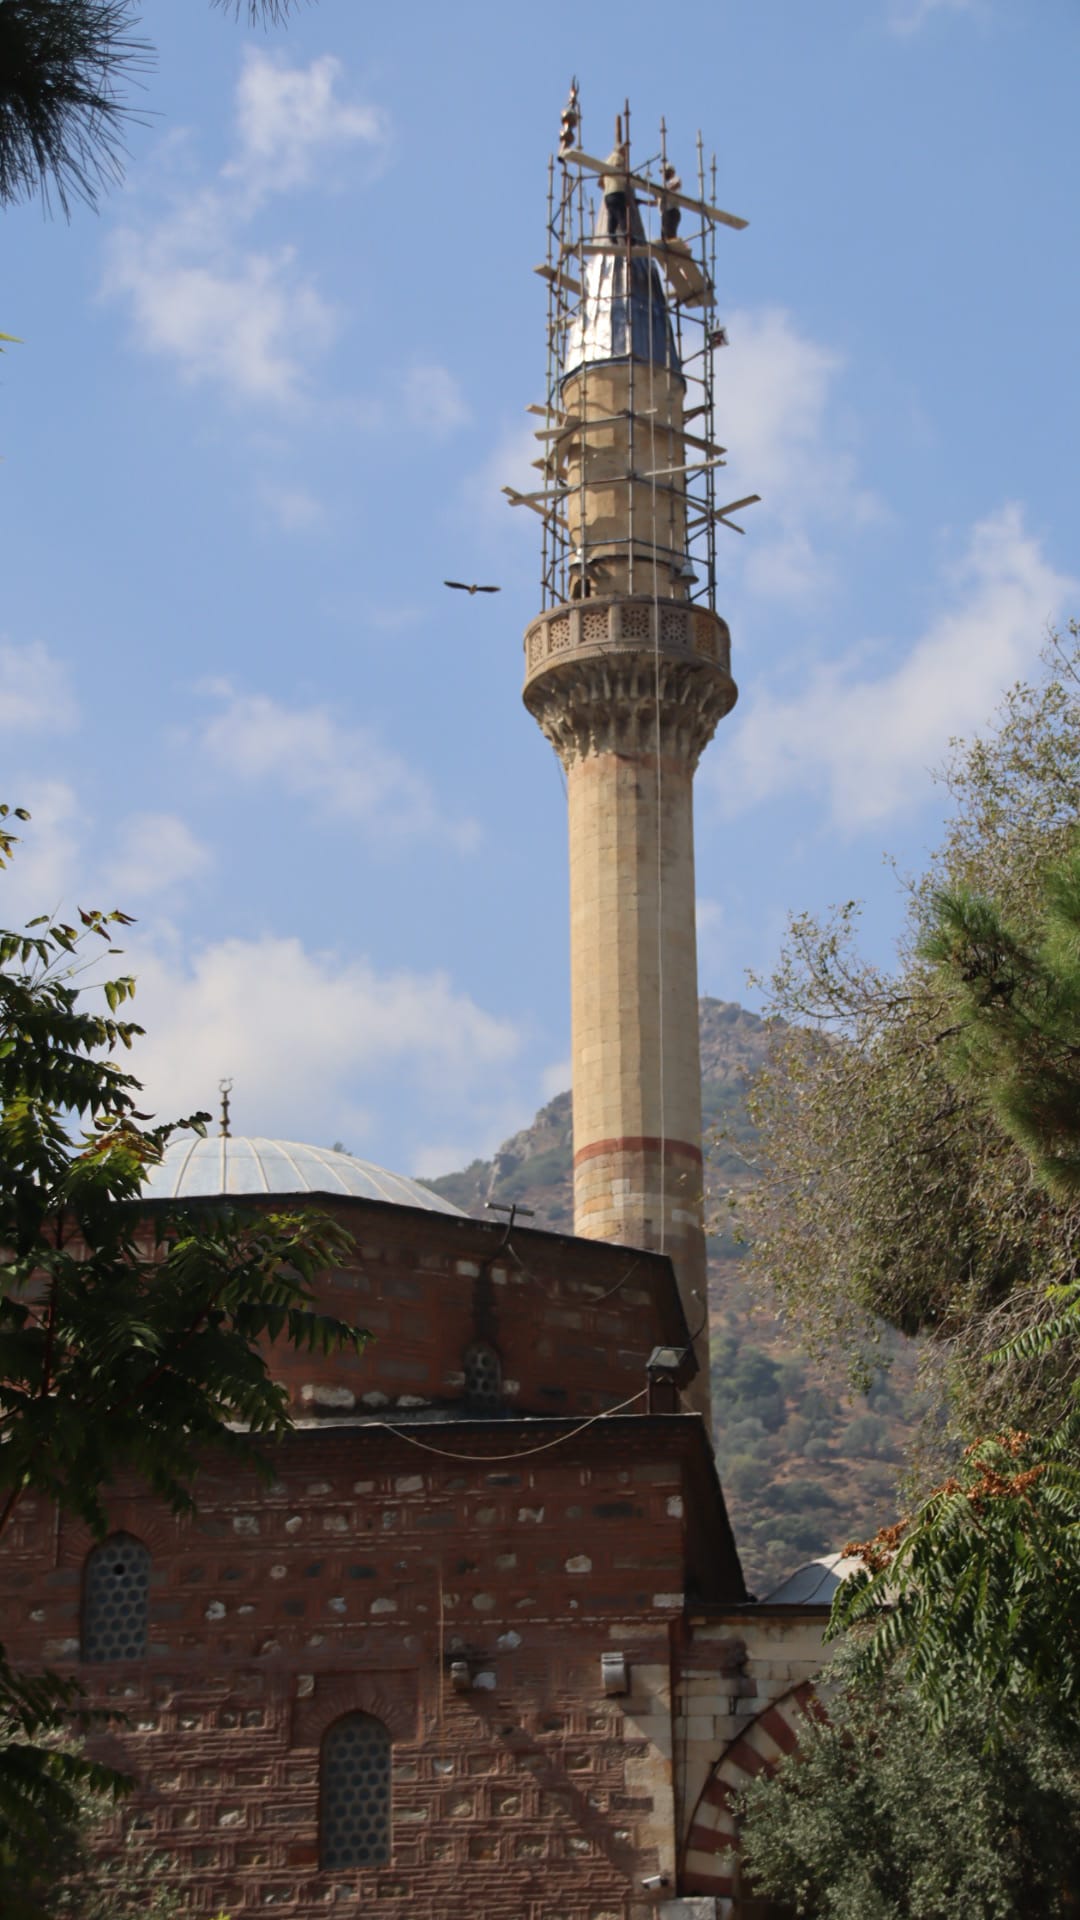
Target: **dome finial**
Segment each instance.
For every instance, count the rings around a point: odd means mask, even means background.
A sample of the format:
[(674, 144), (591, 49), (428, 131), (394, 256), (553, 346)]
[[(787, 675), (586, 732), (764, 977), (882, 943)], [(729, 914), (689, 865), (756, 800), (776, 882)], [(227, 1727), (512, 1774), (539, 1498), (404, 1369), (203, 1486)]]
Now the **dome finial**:
[(233, 1080), (229, 1078), (224, 1078), (219, 1081), (219, 1088), (221, 1095), (221, 1106), (220, 1137), (227, 1139), (230, 1135), (230, 1105), (229, 1096), (233, 1086)]

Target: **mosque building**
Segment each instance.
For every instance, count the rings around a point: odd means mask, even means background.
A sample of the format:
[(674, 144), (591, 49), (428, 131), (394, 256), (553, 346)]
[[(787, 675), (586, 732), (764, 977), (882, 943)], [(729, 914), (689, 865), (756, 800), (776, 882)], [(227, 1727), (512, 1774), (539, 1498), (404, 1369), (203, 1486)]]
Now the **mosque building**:
[(339, 1152), (257, 1138), (175, 1139), (148, 1183), (146, 1209), (315, 1202), (353, 1236), (349, 1261), (323, 1277), (318, 1304), (376, 1335), (359, 1357), (272, 1351), (297, 1423), (274, 1451), (272, 1485), (208, 1460), (194, 1516), (176, 1516), (135, 1481), (112, 1489), (107, 1539), (29, 1499), (0, 1559), (7, 1651), (16, 1664), (62, 1667), (125, 1719), (103, 1750), (137, 1776), (137, 1822), (202, 1912), (312, 1920), (331, 1911), (409, 1920), (756, 1920), (779, 1911), (740, 1890), (735, 1796), (742, 1782), (794, 1748), (812, 1692), (835, 1570), (817, 1563), (763, 1601), (747, 1593), (711, 1446), (694, 907), (693, 771), (734, 697), (728, 627), (716, 609), (717, 536), (748, 501), (719, 504), (713, 361), (726, 342), (714, 302), (717, 230), (746, 224), (719, 210), (699, 152), (697, 191), (685, 194), (668, 160), (634, 171), (627, 113), (604, 160), (584, 151), (575, 89), (549, 180), (548, 385), (537, 415), (538, 488), (509, 495), (541, 520), (543, 602), (525, 637), (525, 701), (564, 765), (569, 802), (575, 1232), (564, 1236), (506, 1217), (471, 1218), (424, 1186)]

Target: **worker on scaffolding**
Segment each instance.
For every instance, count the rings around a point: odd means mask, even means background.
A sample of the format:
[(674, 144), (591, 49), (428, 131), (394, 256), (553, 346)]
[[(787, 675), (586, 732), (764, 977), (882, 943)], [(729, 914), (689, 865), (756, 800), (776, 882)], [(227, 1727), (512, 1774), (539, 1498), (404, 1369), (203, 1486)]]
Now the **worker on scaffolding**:
[(606, 160), (601, 182), (607, 216), (608, 238), (613, 241), (628, 233), (629, 146), (621, 137), (621, 119), (616, 121), (616, 144)]
[(681, 190), (682, 182), (673, 164), (665, 160), (662, 167), (663, 188), (668, 192), (661, 195), (660, 204), (661, 238), (664, 243), (674, 241), (678, 233), (681, 215), (681, 209), (673, 199), (667, 197), (667, 193), (676, 194)]
[(567, 102), (562, 111), (560, 132), (559, 153), (560, 162), (564, 162), (567, 154), (575, 148), (580, 117), (578, 84), (576, 78), (572, 80)]

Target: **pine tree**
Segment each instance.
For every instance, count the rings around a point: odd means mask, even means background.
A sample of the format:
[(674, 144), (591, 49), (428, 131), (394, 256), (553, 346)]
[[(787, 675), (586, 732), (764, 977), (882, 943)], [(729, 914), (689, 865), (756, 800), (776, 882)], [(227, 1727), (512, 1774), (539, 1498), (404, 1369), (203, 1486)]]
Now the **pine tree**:
[[(75, 200), (94, 206), (101, 192), (122, 178), (124, 128), (138, 116), (127, 102), (125, 83), (137, 78), (152, 65), (153, 47), (133, 32), (138, 20), (133, 0), (0, 0), (0, 207), (39, 195), (47, 207), (52, 197), (66, 216)], [(211, 4), (269, 25), (283, 19), (293, 0), (211, 0)]]

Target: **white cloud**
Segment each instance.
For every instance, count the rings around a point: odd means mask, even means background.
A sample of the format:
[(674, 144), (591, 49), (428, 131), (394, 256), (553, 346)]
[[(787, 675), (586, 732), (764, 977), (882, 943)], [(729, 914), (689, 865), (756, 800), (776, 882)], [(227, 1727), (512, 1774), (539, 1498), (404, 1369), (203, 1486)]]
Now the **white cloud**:
[(317, 178), (324, 185), (330, 158), (353, 146), (381, 147), (387, 135), (386, 118), (378, 107), (341, 98), (339, 89), (345, 73), (340, 60), (328, 55), (315, 58), (307, 68), (295, 67), (260, 50), (248, 49), (236, 93), (238, 155), (223, 171), (261, 194), (309, 185)]
[[(234, 1078), (233, 1113), (236, 1130), (327, 1143), (339, 1137), (355, 1149), (372, 1127), (369, 1109), (357, 1100), (358, 1087), (374, 1105), (378, 1076), (413, 1087), (416, 1128), (471, 1127), (485, 1137), (490, 1131), (493, 1104), (506, 1092), (502, 1076), (517, 1058), (521, 1038), (512, 1022), (489, 1015), (441, 973), (379, 973), (366, 959), (346, 961), (333, 954), (310, 952), (296, 939), (268, 936), (257, 940), (229, 939), (204, 947), (190, 958), (132, 944), (126, 960), (138, 977), (136, 1016), (147, 1032), (134, 1051), (132, 1066), (145, 1088), (149, 1108), (167, 1117), (216, 1105), (218, 1080)], [(375, 1159), (384, 1157), (377, 1135), (365, 1143)]]
[(415, 365), (406, 375), (403, 384), (405, 419), (410, 426), (430, 433), (437, 437), (444, 437), (458, 427), (467, 423), (471, 416), (458, 382), (449, 370), (437, 363)]
[[(66, 668), (39, 641), (22, 645), (0, 640), (0, 729), (20, 733), (70, 731), (77, 723), (77, 710)], [(10, 804), (26, 804), (21, 800), (5, 795)]]
[(170, 892), (209, 867), (213, 857), (182, 820), (174, 814), (146, 812), (126, 817), (109, 837), (98, 828), (74, 789), (61, 780), (20, 782), (17, 800), (32, 816), (26, 824), (16, 823), (19, 840), (11, 866), (0, 878), (1, 918), (6, 926), (23, 922), (33, 914), (58, 911), (70, 919), (78, 906), (130, 910), (144, 900)]
[(335, 313), (297, 267), (294, 250), (285, 246), (272, 252), (239, 250), (225, 223), (216, 238), (210, 221), (200, 239), (184, 216), (152, 228), (119, 230), (110, 239), (104, 285), (107, 295), (127, 297), (137, 343), (145, 352), (170, 358), (186, 381), (217, 383), (238, 399), (288, 404), (297, 401), (307, 384), (307, 362), (330, 345), (338, 327)]
[[(8, 927), (20, 927), (31, 917), (64, 907), (71, 912), (71, 891), (76, 882), (79, 848), (79, 829), (84, 819), (73, 788), (61, 780), (23, 782), (12, 802), (25, 808), (31, 815), (29, 822), (13, 824), (19, 842), (10, 865), (0, 876), (1, 923)], [(91, 898), (83, 901), (85, 905), (100, 906), (102, 902)]]
[(531, 463), (540, 455), (540, 444), (534, 435), (534, 425), (516, 424), (504, 428), (481, 465), (465, 478), (462, 485), (463, 500), (471, 520), (481, 517), (498, 533), (530, 542), (539, 554), (540, 526), (537, 516), (529, 508), (512, 508), (502, 489), (508, 485), (522, 493), (536, 490), (541, 484), (540, 476)]
[(541, 1074), (541, 1085), (544, 1101), (549, 1102), (571, 1088), (573, 1071), (571, 1058), (567, 1057), (548, 1066)]
[(118, 848), (105, 868), (105, 883), (117, 903), (124, 907), (131, 901), (173, 890), (211, 865), (211, 854), (178, 816), (164, 813), (145, 813), (131, 816), (121, 825)]
[(308, 532), (326, 523), (326, 511), (323, 502), (305, 488), (264, 481), (258, 489), (259, 500), (278, 526), (285, 532)]
[[(975, 525), (962, 561), (951, 571), (948, 605), (891, 669), (867, 673), (865, 648), (856, 657), (819, 667), (790, 699), (758, 693), (738, 730), (723, 771), (705, 775), (732, 810), (789, 791), (827, 791), (835, 825), (862, 829), (920, 804), (927, 796), (927, 772), (942, 759), (950, 738), (970, 733), (985, 721), (1005, 686), (1034, 663), (1047, 627), (1076, 585), (1053, 569), (1036, 538), (1025, 529), (1021, 508), (1011, 504)], [(901, 648), (891, 641), (874, 648), (875, 658), (897, 658)]]
[(205, 724), (201, 736), (202, 748), (222, 771), (250, 783), (271, 779), (278, 790), (315, 801), (326, 813), (355, 823), (382, 840), (410, 835), (444, 841), (464, 852), (476, 844), (480, 831), (474, 822), (450, 817), (427, 783), (403, 758), (383, 746), (368, 728), (343, 723), (325, 705), (292, 710), (263, 694), (242, 695), (227, 691), (225, 708)]
[[(236, 399), (294, 405), (310, 383), (311, 366), (337, 335), (338, 317), (300, 264), (294, 246), (252, 246), (247, 229), (270, 193), (291, 187), (336, 184), (329, 158), (359, 144), (372, 149), (384, 138), (383, 118), (377, 109), (339, 98), (340, 63), (326, 55), (305, 67), (290, 67), (259, 52), (248, 53), (237, 89), (237, 153), (210, 187), (174, 191), (164, 209), (151, 210), (113, 232), (107, 244), (103, 292), (128, 304), (135, 343), (145, 352), (170, 359), (186, 381), (216, 383)], [(164, 148), (167, 159), (180, 151), (175, 140)]]
[(896, 0), (889, 11), (888, 24), (891, 31), (901, 36), (908, 36), (920, 30), (931, 17), (940, 13), (975, 15), (982, 12), (981, 0)]
[(810, 535), (837, 522), (859, 525), (883, 517), (881, 502), (859, 482), (854, 455), (845, 447), (835, 418), (834, 385), (844, 363), (838, 353), (802, 335), (789, 315), (778, 308), (757, 312), (735, 312), (730, 319), (731, 350), (720, 356), (717, 371), (717, 420), (719, 437), (729, 446), (728, 466), (716, 483), (724, 489), (721, 500), (759, 492), (763, 504), (745, 510), (745, 525), (755, 535), (739, 558), (746, 590), (765, 598), (803, 603), (830, 588), (830, 569)]

